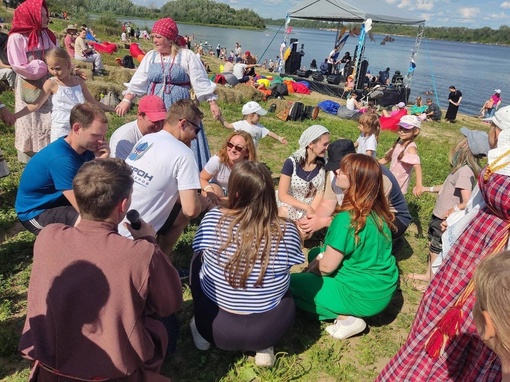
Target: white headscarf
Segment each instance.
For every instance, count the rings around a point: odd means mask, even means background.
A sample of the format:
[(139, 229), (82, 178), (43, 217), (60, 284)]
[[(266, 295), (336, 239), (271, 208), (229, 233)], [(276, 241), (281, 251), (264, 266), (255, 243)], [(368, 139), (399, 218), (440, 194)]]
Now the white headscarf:
[(313, 125), (308, 128), (302, 133), (298, 142), (300, 146), (299, 148), (293, 155), (298, 161), (305, 158), (307, 146), (312, 142), (320, 137), (324, 134), (329, 133), (329, 130), (325, 127), (321, 125)]

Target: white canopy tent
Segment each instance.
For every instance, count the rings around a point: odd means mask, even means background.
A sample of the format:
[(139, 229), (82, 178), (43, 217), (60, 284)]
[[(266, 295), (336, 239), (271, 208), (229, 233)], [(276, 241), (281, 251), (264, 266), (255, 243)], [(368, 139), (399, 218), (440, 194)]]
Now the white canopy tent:
[(393, 16), (376, 14), (362, 10), (342, 0), (306, 0), (287, 13), (291, 18), (300, 19), (305, 19), (329, 21), (363, 22), (369, 18), (374, 22), (392, 24), (417, 25), (425, 23), (425, 20), (412, 19)]
[[(356, 7), (343, 0), (305, 0), (287, 13), (287, 24), (292, 18), (299, 19), (345, 22), (358, 22), (363, 23), (370, 19), (371, 22), (378, 23), (408, 25), (418, 25), (418, 31), (414, 49), (411, 54), (410, 61), (410, 66), (404, 81), (406, 88), (410, 86), (411, 79), (414, 73), (414, 61), (419, 49), (423, 35), (425, 20), (415, 19), (386, 15), (378, 14), (363, 10)], [(355, 64), (357, 69), (359, 64), (359, 58)], [(356, 77), (358, 77), (358, 71), (356, 69)], [(363, 1), (358, 1), (359, 5)], [(358, 78), (356, 78), (356, 83), (358, 83)]]

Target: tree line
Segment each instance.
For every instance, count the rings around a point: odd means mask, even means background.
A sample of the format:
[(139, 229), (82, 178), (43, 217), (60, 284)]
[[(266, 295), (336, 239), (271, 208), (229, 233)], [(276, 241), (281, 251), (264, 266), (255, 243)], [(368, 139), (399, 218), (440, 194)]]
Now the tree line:
[[(271, 25), (284, 25), (285, 19), (263, 19), (253, 11), (245, 8), (237, 10), (224, 3), (220, 3), (210, 0), (183, 0), (169, 1), (159, 9), (150, 0), (147, 6), (136, 5), (129, 0), (48, 0), (49, 11), (56, 12), (66, 11), (70, 14), (110, 14), (118, 16), (129, 16), (155, 19), (166, 16), (171, 17), (178, 22), (198, 24), (229, 26), (236, 28), (245, 28), (264, 29), (266, 24)], [(464, 42), (473, 42), (491, 44), (510, 45), (510, 27), (505, 25), (495, 29), (487, 27), (479, 28), (451, 27), (426, 27), (424, 36), (428, 38)], [(377, 23), (373, 25), (373, 32), (377, 34), (400, 35), (414, 37), (417, 33), (417, 26), (381, 24)], [(341, 23), (316, 20), (305, 20), (291, 19), (290, 26), (317, 29), (335, 29), (343, 27)], [(344, 24), (349, 28), (358, 24)]]
[[(488, 27), (478, 28), (452, 27), (425, 27), (424, 37), (434, 39), (448, 40), (462, 42), (471, 42), (504, 45), (510, 45), (510, 26), (503, 25), (497, 29), (493, 29)], [(385, 24), (374, 23), (373, 26), (373, 32), (377, 34), (400, 35), (413, 37), (417, 35), (417, 26)], [(305, 20), (291, 19), (289, 26), (318, 29), (339, 29), (345, 24), (334, 22), (328, 22), (317, 20)], [(264, 22), (269, 25), (283, 25), (286, 19), (264, 19)], [(349, 28), (358, 24), (348, 23), (344, 25)]]
[(236, 10), (225, 4), (216, 2), (209, 0), (182, 0), (170, 1), (165, 4), (159, 9), (155, 7), (154, 3), (150, 3), (146, 6), (135, 5), (129, 0), (48, 0), (48, 6), (51, 12), (61, 12), (65, 11), (70, 15), (76, 15), (85, 13), (100, 14), (113, 14), (119, 16), (128, 16), (157, 19), (163, 17), (171, 17), (178, 22), (197, 24), (216, 25), (258, 29), (265, 29), (265, 24), (263, 19), (250, 9), (245, 9)]

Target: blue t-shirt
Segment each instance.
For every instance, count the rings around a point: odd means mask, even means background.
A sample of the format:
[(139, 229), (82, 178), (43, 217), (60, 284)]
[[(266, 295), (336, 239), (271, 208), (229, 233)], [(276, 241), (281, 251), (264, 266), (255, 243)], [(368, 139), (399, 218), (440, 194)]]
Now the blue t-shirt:
[(15, 203), (15, 209), (19, 219), (22, 221), (27, 221), (37, 216), (44, 211), (50, 208), (65, 204), (63, 199), (63, 191), (72, 189), (72, 183), (75, 176), (82, 164), (93, 159), (95, 155), (90, 151), (86, 151), (82, 154), (78, 154), (62, 137), (48, 145), (35, 155), (28, 163), (22, 174)]
[(396, 211), (395, 216), (402, 224), (407, 226), (411, 223), (412, 217), (409, 211), (404, 195), (402, 194), (400, 186), (398, 182), (395, 177), (387, 167), (383, 165), (381, 165), (382, 174), (386, 176), (390, 180), (392, 187), (388, 198), (391, 204)]

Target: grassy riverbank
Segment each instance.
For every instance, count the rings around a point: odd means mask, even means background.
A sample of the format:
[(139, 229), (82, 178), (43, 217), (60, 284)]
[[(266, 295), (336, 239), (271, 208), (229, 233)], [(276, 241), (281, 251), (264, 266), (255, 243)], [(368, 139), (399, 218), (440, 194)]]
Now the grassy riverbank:
[[(309, 319), (298, 312), (294, 326), (275, 348), (279, 359), (272, 369), (256, 368), (252, 356), (212, 349), (202, 353), (194, 347), (188, 324), (192, 314), (192, 300), (188, 285), (183, 285), (185, 303), (178, 315), (181, 327), (177, 352), (165, 362), (163, 372), (174, 381), (357, 381), (371, 381), (405, 340), (417, 308), (421, 295), (402, 280), (401, 287), (386, 311), (368, 320), (369, 328), (361, 335), (345, 341), (332, 340), (323, 329), (325, 325)], [(25, 317), (27, 292), (32, 260), (32, 249), (35, 236), (23, 230), (17, 221), (13, 206), (20, 176), (24, 166), (17, 162), (14, 146), (14, 128), (0, 123), (0, 144), (12, 173), (0, 181), (0, 381), (27, 381), (29, 364), (21, 358), (16, 350)], [(302, 131), (312, 124), (318, 123), (328, 127), (334, 140), (340, 137), (355, 139), (359, 133), (355, 122), (343, 120), (321, 112), (318, 121), (282, 122), (272, 114), (262, 117), (261, 123), (278, 134), (286, 137), (290, 145), (284, 146), (270, 138), (263, 139), (259, 146), (259, 159), (270, 167), (274, 178), (278, 178), (283, 162), (298, 146), (297, 142)], [(448, 151), (462, 135), (458, 131), (461, 126), (486, 130), (486, 126), (475, 118), (460, 116), (458, 124), (425, 123), (417, 142), (423, 168), (425, 186), (441, 184), (449, 172)], [(404, 244), (396, 255), (403, 280), (408, 273), (425, 271), (427, 242), (424, 236), (435, 200), (430, 194), (426, 193), (420, 198), (406, 195), (414, 221), (406, 234)], [(220, 105), (227, 121), (241, 120), (241, 105), (251, 98), (249, 89), (243, 92), (222, 88)], [(205, 130), (209, 139), (212, 153), (216, 151), (230, 132), (211, 117), (207, 104), (203, 104)], [(193, 222), (176, 246), (176, 265), (187, 266), (191, 253), (191, 243), (197, 222)], [(382, 131), (377, 152), (379, 158), (393, 144), (396, 134)], [(132, 110), (127, 117), (122, 118), (109, 114), (109, 136), (119, 126), (136, 118)], [(314, 93), (309, 96), (289, 96), (288, 100), (300, 100), (307, 105), (315, 105), (318, 101), (329, 97)], [(113, 73), (115, 58), (129, 53), (126, 49), (111, 56), (103, 55), (108, 68)], [(4, 92), (0, 98), (12, 111), (14, 100), (11, 92)], [(69, 22), (56, 21), (51, 29), (61, 32)], [(205, 57), (213, 71), (217, 71), (219, 63), (216, 59)], [(112, 76), (107, 76), (96, 83), (112, 82)], [(261, 102), (262, 106), (268, 108), (272, 101)], [(237, 101), (225, 102), (226, 98)]]

